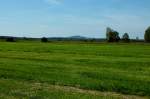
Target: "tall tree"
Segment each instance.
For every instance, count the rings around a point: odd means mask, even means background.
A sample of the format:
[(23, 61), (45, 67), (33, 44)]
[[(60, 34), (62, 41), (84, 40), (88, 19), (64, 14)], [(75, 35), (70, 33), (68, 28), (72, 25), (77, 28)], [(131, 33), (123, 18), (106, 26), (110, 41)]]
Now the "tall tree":
[(146, 42), (150, 42), (150, 27), (148, 27), (145, 32), (145, 36), (144, 37)]
[(109, 27), (107, 27), (106, 30), (106, 38), (108, 42), (110, 38), (110, 35), (112, 35), (112, 31), (114, 31)]
[(106, 38), (108, 42), (118, 42), (120, 40), (119, 33), (116, 31), (115, 31), (112, 29), (108, 27), (107, 26), (106, 33)]
[(130, 42), (130, 38), (128, 34), (129, 33), (124, 33), (124, 34), (122, 38), (123, 41), (126, 42)]

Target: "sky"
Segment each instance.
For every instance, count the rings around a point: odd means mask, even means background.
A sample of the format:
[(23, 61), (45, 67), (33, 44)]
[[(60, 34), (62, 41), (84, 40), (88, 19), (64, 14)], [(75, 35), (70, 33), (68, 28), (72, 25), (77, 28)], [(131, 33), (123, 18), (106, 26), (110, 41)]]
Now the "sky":
[(143, 39), (144, 32), (147, 27), (150, 26), (150, 8), (149, 3), (150, 5), (150, 0), (0, 0), (0, 36), (8, 36), (31, 37), (60, 37), (77, 36), (77, 35), (89, 37), (101, 38), (105, 38), (106, 31), (106, 27), (110, 27), (115, 30), (119, 32), (121, 37), (125, 32), (129, 33), (130, 37), (133, 38), (139, 37), (139, 38)]

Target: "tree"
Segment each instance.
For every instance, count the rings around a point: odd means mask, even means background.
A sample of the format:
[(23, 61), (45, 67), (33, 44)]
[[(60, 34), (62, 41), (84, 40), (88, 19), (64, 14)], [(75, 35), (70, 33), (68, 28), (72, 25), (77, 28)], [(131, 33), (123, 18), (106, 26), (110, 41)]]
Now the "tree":
[(150, 42), (150, 27), (148, 27), (145, 32), (145, 36), (144, 37), (146, 42)]
[(112, 35), (112, 31), (114, 31), (109, 27), (107, 27), (106, 32), (106, 37), (107, 41), (111, 41), (112, 37), (111, 39)]
[(13, 37), (9, 37), (5, 40), (8, 42), (15, 42), (14, 38)]
[(114, 33), (114, 40), (115, 42), (119, 42), (120, 38), (119, 33), (116, 31), (112, 32)]
[(122, 38), (123, 41), (126, 42), (130, 42), (130, 38), (128, 34), (129, 33), (125, 33)]
[(120, 40), (119, 33), (116, 31), (115, 31), (112, 29), (108, 27), (106, 30), (106, 38), (108, 42), (118, 42)]
[(44, 37), (41, 39), (41, 42), (48, 42), (48, 39)]

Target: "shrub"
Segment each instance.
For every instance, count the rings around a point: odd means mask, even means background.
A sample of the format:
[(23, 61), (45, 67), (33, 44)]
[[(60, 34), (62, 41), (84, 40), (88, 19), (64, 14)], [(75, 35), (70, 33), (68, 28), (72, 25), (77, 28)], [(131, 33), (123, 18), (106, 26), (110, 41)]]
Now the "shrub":
[(126, 42), (130, 42), (130, 38), (128, 34), (129, 33), (125, 33), (122, 38), (123, 41)]
[(15, 42), (15, 39), (13, 37), (9, 37), (5, 40), (8, 42)]
[(146, 42), (150, 42), (150, 28), (149, 26), (145, 32), (145, 36), (144, 37)]
[(41, 39), (41, 42), (48, 42), (48, 39), (44, 37)]

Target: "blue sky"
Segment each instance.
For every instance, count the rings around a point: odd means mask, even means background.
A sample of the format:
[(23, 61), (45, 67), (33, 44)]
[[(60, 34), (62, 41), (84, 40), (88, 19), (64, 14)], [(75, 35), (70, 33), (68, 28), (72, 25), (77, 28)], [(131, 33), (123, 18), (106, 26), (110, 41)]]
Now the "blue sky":
[(61, 37), (77, 35), (85, 36), (89, 37), (104, 38), (105, 36), (106, 27), (110, 27), (119, 32), (120, 32), (120, 37), (125, 32), (129, 33), (130, 37), (134, 38), (138, 36), (138, 37), (143, 38), (143, 35), (145, 30), (150, 24), (150, 8), (149, 3), (150, 5), (150, 0), (0, 0), (0, 35), (16, 36), (31, 37), (52, 37), (61, 36)]

